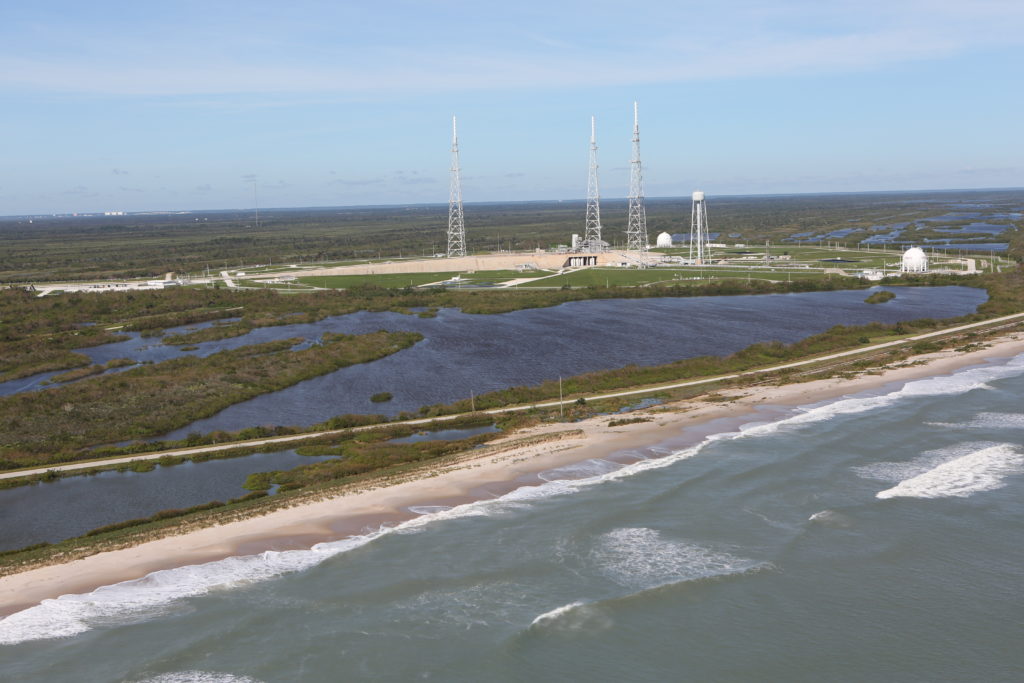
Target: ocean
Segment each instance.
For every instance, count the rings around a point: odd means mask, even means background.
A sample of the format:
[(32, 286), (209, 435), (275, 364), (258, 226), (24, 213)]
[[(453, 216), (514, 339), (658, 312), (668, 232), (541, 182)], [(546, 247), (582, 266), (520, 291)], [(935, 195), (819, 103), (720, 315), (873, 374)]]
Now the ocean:
[(553, 470), (507, 494), (457, 507), (424, 505), (412, 521), (306, 550), (271, 552), (167, 571), (79, 596), (65, 596), (0, 620), (0, 679), (14, 681), (414, 681), (1017, 681), (1024, 678), (1024, 648), (1020, 647), (1024, 609), (1024, 360), (1022, 356), (794, 409), (770, 407), (743, 419), (703, 425), (700, 438), (684, 431), (661, 444)]

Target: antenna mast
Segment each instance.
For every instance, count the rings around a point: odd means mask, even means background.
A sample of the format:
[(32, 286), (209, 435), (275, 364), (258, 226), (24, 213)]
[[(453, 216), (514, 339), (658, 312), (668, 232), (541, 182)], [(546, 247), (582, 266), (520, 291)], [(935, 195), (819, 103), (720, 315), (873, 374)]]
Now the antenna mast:
[(634, 101), (634, 120), (629, 200), (628, 201), (627, 250), (639, 252), (642, 267), (646, 266), (646, 256), (648, 240), (643, 190), (642, 169), (640, 154), (640, 144), (638, 121), (638, 105)]
[(456, 124), (456, 116), (452, 117), (451, 177), (447, 239), (447, 257), (466, 257), (465, 232), (461, 185), (461, 175)]
[(690, 261), (695, 264), (702, 265), (710, 255), (705, 196), (703, 191), (693, 191), (692, 196), (691, 229), (690, 233), (689, 252)]
[(592, 115), (591, 122), (591, 129), (587, 201), (583, 250), (593, 252), (603, 251), (603, 243), (601, 237), (601, 223), (600, 219), (598, 170), (595, 119)]

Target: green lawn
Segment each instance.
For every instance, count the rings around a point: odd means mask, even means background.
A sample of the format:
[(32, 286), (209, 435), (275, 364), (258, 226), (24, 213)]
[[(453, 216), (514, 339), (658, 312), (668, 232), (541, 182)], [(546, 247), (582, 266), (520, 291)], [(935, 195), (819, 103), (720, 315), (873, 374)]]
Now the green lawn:
[(647, 269), (611, 268), (592, 268), (576, 271), (530, 283), (522, 283), (519, 287), (560, 287), (566, 285), (574, 287), (599, 286), (633, 286), (660, 283), (698, 282), (698, 280), (719, 279), (758, 279), (780, 281), (804, 279), (820, 279), (826, 277), (822, 272), (816, 271), (721, 268), (682, 267), (684, 268), (653, 268)]

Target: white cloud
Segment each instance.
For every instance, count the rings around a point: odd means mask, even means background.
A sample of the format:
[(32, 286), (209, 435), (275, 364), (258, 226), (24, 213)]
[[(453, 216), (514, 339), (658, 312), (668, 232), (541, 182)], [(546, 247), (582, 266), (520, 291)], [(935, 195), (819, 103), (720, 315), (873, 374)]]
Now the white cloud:
[(769, 5), (743, 0), (726, 3), (639, 3), (623, 18), (620, 4), (553, 7), (547, 15), (536, 6), (499, 10), (508, 14), (487, 21), (451, 2), (446, 8), (455, 18), (448, 32), (433, 30), (364, 9), (358, 18), (366, 36), (340, 23), (334, 35), (327, 15), (322, 25), (276, 15), (265, 7), (252, 24), (243, 24), (218, 36), (209, 26), (195, 28), (184, 22), (157, 33), (149, 26), (98, 35), (68, 27), (54, 31), (52, 50), (11, 39), (0, 48), (0, 86), (7, 88), (124, 95), (335, 94), (658, 83), (705, 79), (869, 70), (909, 61), (941, 58), (985, 47), (1024, 43), (1024, 3), (1002, 0), (976, 0), (971, 3), (925, 0), (807, 2), (796, 0)]

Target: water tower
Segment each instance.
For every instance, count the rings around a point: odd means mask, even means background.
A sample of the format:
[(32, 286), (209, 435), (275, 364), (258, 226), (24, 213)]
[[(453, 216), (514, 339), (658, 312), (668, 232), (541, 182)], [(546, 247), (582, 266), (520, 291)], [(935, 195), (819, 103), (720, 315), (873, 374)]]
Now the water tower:
[(703, 191), (693, 191), (692, 196), (692, 202), (689, 259), (696, 264), (704, 264), (710, 255), (707, 221), (705, 195)]

